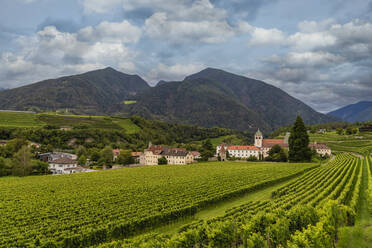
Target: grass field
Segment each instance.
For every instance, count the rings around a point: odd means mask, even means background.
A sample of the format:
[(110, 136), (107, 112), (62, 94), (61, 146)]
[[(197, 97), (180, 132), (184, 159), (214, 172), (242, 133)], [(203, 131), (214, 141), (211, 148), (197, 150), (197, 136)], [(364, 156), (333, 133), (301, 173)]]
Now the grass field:
[(44, 125), (44, 123), (38, 119), (38, 115), (37, 114), (29, 113), (9, 112), (0, 112), (0, 126), (13, 127), (22, 127), (26, 128), (33, 127), (39, 127)]
[(134, 104), (137, 102), (134, 100), (130, 100), (122, 102), (126, 105)]
[(88, 116), (68, 115), (46, 114), (21, 113), (13, 112), (0, 112), (0, 126), (9, 127), (27, 127), (25, 128), (40, 127), (46, 125), (65, 126), (69, 126), (73, 127), (81, 125), (84, 125), (91, 128), (104, 129), (109, 129), (120, 130), (125, 129), (129, 133), (134, 133), (139, 131), (139, 127), (134, 124), (130, 119), (125, 118), (102, 116)]
[(0, 194), (2, 198), (0, 206), (0, 247), (31, 246), (38, 244), (54, 243), (58, 246), (66, 246), (72, 242), (91, 245), (109, 240), (134, 234), (138, 231), (194, 214), (201, 208), (265, 186), (315, 166), (315, 164), (261, 163), (241, 163), (235, 162), (227, 163), (216, 162), (179, 166), (172, 165), (144, 167), (62, 176), (43, 176), (23, 178), (0, 178)]

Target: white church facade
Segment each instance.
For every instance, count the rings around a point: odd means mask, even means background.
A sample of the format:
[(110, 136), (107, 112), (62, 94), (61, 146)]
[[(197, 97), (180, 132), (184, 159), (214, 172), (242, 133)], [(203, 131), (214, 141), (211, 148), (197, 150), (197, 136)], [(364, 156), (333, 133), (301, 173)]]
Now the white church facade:
[[(264, 158), (268, 157), (270, 149), (274, 146), (278, 145), (283, 148), (289, 150), (289, 144), (288, 144), (290, 133), (286, 133), (284, 139), (264, 139), (262, 133), (259, 129), (255, 134), (254, 139), (254, 146), (250, 146), (228, 145), (222, 144), (216, 147), (216, 154), (222, 158), (225, 158), (227, 152), (232, 157), (238, 158), (245, 159), (251, 156), (257, 157), (257, 159)], [(330, 156), (331, 154), (331, 150), (326, 144), (314, 142), (314, 144), (309, 144), (309, 147), (314, 150), (320, 155), (323, 156), (327, 155)]]
[(238, 158), (245, 159), (251, 156), (255, 156), (258, 160), (262, 156), (263, 158), (267, 157), (270, 150), (273, 146), (278, 145), (288, 150), (288, 143), (289, 133), (287, 133), (284, 139), (264, 139), (262, 133), (259, 129), (255, 134), (254, 141), (255, 141), (254, 146), (246, 146), (232, 145), (228, 145), (222, 144), (216, 147), (216, 154), (221, 157), (221, 147), (223, 152), (228, 152), (230, 156)]

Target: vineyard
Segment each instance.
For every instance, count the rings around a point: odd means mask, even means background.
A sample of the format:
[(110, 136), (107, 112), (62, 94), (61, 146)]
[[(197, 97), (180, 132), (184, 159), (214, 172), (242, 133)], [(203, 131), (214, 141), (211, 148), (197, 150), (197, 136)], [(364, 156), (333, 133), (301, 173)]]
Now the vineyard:
[(330, 133), (324, 134), (310, 134), (310, 139), (313, 143), (313, 141), (328, 143), (326, 144), (331, 148), (333, 152), (352, 152), (360, 154), (367, 154), (372, 153), (372, 133), (359, 133), (357, 136), (353, 135), (339, 135), (335, 133)]
[(174, 235), (151, 234), (139, 236), (135, 238), (104, 244), (100, 247), (230, 247), (333, 247), (338, 238), (338, 229), (343, 226), (354, 224), (358, 208), (362, 177), (369, 175), (363, 173), (363, 167), (369, 167), (369, 174), (372, 170), (370, 158), (362, 159), (343, 153), (327, 165), (311, 170), (300, 176), (295, 180), (272, 192), (271, 200), (265, 201), (249, 202), (226, 211), (225, 215), (205, 221), (195, 222), (184, 226)]
[[(202, 163), (186, 166), (161, 166), (143, 167), (61, 176), (42, 176), (22, 178), (0, 178), (0, 194), (2, 198), (0, 202), (0, 247), (84, 247), (130, 237), (144, 230), (188, 216), (192, 215), (199, 209), (211, 204), (250, 192), (300, 175), (308, 171), (312, 171), (319, 166), (315, 164), (263, 163)], [(345, 171), (349, 171), (348, 166), (343, 166)], [(260, 206), (265, 207), (265, 203), (259, 203)], [(332, 166), (336, 170), (338, 166)]]

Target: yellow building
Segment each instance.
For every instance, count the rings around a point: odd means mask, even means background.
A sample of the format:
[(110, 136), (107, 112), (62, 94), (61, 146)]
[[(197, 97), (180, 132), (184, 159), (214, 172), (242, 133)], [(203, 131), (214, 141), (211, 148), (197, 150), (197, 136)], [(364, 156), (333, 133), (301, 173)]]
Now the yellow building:
[(181, 165), (189, 164), (194, 162), (194, 155), (190, 152), (183, 148), (174, 148), (166, 146), (154, 145), (150, 143), (148, 148), (144, 150), (143, 154), (140, 157), (140, 164), (145, 165), (157, 165), (158, 163), (158, 159), (163, 157), (167, 159), (168, 164)]

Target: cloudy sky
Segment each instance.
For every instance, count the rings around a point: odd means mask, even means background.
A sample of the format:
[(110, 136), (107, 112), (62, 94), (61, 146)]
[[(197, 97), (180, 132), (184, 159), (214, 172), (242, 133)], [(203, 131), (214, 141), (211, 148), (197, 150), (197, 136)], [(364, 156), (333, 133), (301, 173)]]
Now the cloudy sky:
[(109, 66), (126, 73), (139, 74), (152, 85), (161, 80), (180, 80), (189, 74), (197, 72), (207, 67), (219, 68), (265, 81), (281, 88), (321, 112), (326, 112), (342, 106), (362, 100), (372, 100), (372, 1), (362, 0), (345, 1), (341, 0), (228, 0), (45, 0), (0, 0), (0, 88), (11, 88), (50, 78), (79, 73)]

